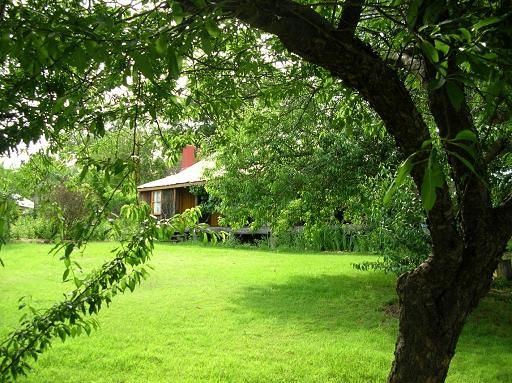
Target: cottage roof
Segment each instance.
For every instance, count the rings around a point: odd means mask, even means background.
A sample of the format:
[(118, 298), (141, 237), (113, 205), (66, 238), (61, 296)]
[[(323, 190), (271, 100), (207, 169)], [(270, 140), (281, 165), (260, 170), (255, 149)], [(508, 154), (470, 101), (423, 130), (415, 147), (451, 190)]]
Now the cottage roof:
[(176, 174), (160, 179), (146, 183), (137, 187), (138, 191), (165, 189), (189, 186), (204, 183), (206, 179), (203, 174), (206, 169), (212, 169), (214, 166), (214, 161), (210, 159), (206, 159), (197, 162)]
[(27, 209), (33, 209), (34, 207), (34, 202), (30, 200), (25, 198), (18, 194), (14, 194), (13, 197), (17, 205), (22, 208)]

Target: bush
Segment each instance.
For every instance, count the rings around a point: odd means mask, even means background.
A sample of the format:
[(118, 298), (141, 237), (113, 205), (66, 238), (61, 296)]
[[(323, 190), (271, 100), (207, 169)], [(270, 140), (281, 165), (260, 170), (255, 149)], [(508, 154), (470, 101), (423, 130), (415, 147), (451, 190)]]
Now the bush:
[(41, 217), (34, 217), (28, 214), (25, 214), (20, 216), (10, 228), (10, 239), (39, 239), (50, 240), (54, 238), (57, 232), (56, 225), (49, 220)]
[(273, 233), (272, 242), (275, 247), (286, 248), (294, 250), (335, 251), (361, 251), (359, 238), (362, 228), (360, 225), (339, 224), (315, 224), (311, 225), (299, 226)]

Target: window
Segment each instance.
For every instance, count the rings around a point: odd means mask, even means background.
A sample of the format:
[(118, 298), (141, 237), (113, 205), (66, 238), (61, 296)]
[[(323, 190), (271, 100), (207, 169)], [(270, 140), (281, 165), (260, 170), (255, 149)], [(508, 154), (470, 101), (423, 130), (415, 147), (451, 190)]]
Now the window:
[(161, 213), (161, 191), (153, 191), (152, 196), (153, 215), (160, 215)]

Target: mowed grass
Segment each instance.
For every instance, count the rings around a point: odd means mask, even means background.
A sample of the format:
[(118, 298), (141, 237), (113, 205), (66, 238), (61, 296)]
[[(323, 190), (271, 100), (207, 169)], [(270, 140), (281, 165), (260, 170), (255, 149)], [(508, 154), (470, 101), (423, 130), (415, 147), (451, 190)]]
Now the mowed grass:
[[(149, 279), (131, 293), (116, 297), (110, 308), (102, 309), (99, 318), (101, 325), (98, 331), (64, 342), (55, 339), (53, 347), (44, 354), (24, 382), (366, 382), (384, 382), (392, 360), (398, 322), (383, 311), (386, 304), (395, 299), (394, 287), (395, 277), (381, 273), (355, 271), (350, 264), (370, 258), (362, 255), (283, 253), (185, 245), (159, 244), (150, 263), (154, 268)], [(450, 371), (448, 382), (512, 382), (512, 305), (510, 301), (490, 297), (485, 299), (468, 321)], [(59, 300), (71, 286), (61, 283), (63, 266), (57, 258), (47, 255), (50, 245), (12, 244), (2, 249), (1, 255), (7, 267), (0, 269), (0, 337), (14, 328), (21, 313), (17, 309), (19, 296), (32, 295), (32, 305), (43, 308)], [(84, 257), (76, 256), (83, 267), (92, 267), (108, 257), (112, 243), (91, 243)]]

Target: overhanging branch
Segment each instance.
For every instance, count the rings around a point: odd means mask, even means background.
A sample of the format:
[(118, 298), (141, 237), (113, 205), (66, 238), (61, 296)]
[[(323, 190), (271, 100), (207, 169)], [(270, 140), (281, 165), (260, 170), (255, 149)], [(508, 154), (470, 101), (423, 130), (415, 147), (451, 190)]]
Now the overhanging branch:
[(345, 5), (344, 3), (342, 14), (338, 26), (338, 30), (348, 33), (353, 35), (359, 21), (360, 20), (364, 2), (364, 0), (346, 0)]

